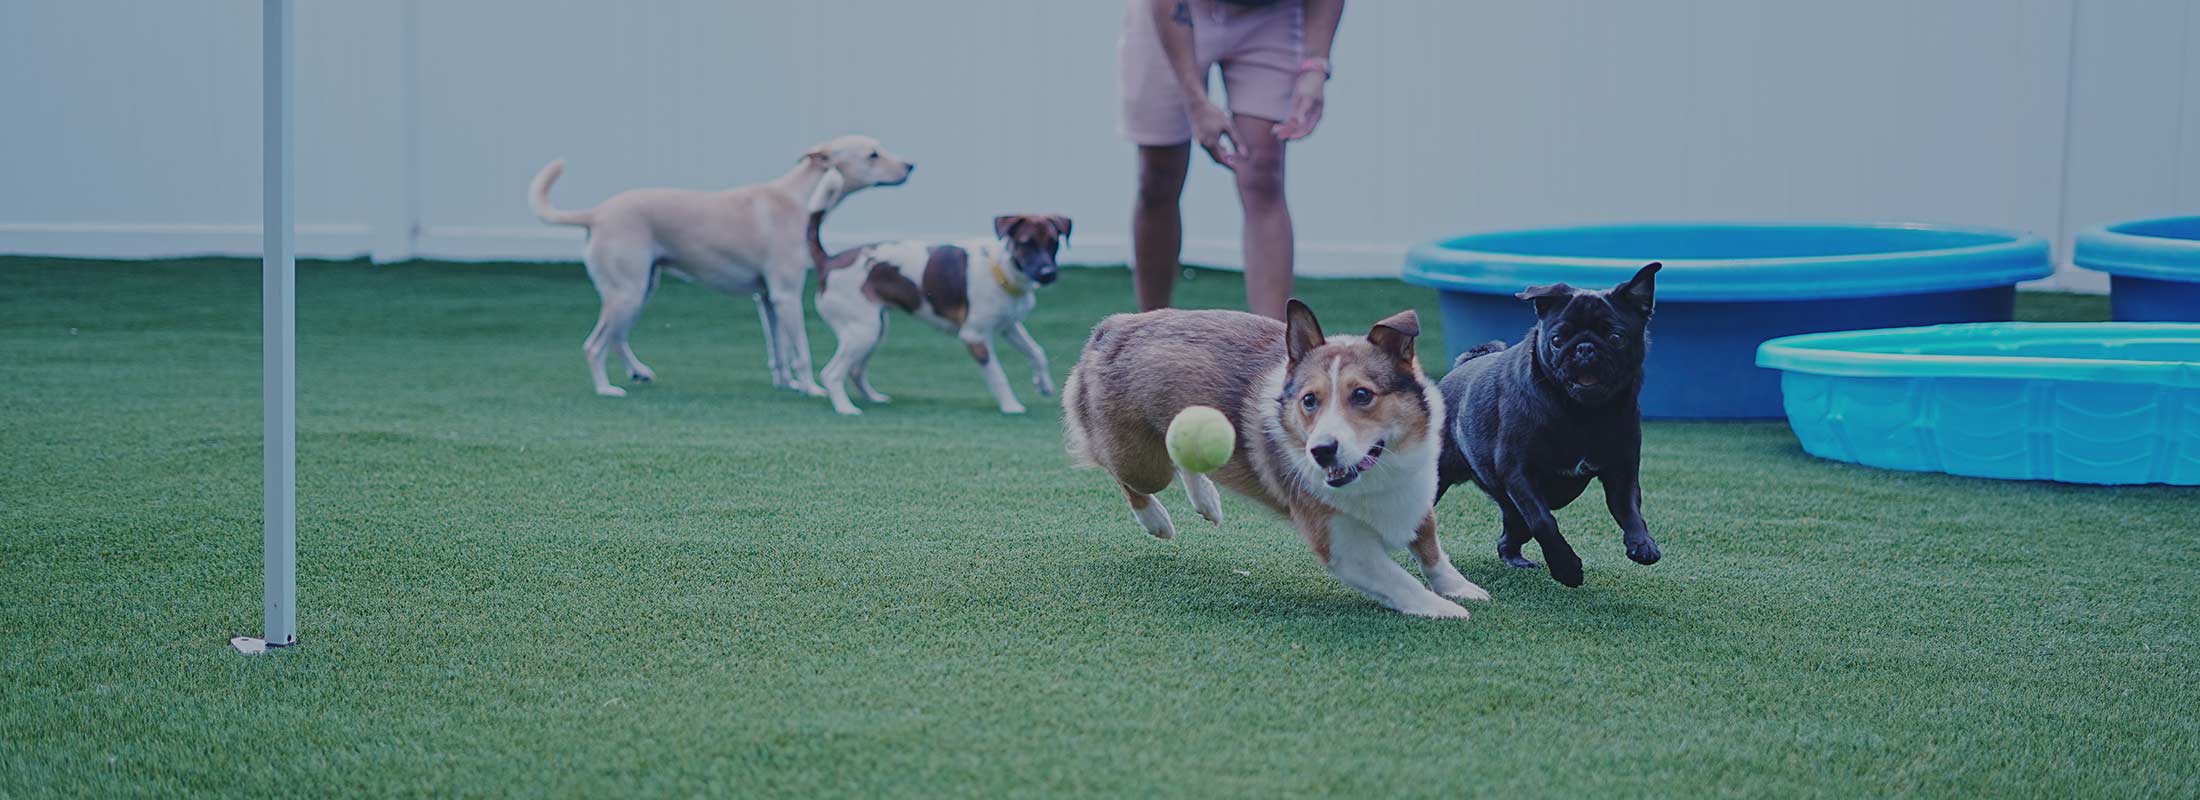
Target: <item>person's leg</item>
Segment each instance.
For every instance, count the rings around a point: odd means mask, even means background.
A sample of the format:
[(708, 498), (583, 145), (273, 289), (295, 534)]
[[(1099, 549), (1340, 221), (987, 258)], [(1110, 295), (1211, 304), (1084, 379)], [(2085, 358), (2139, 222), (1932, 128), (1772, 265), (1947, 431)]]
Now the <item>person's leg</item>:
[(1182, 221), (1179, 201), (1186, 177), (1191, 149), (1189, 143), (1159, 146), (1143, 145), (1138, 147), (1139, 177), (1131, 224), (1133, 243), (1132, 262), (1135, 291), (1140, 311), (1149, 311), (1170, 305), (1174, 282), (1181, 267), (1179, 260), (1182, 241)]
[(1235, 180), (1244, 213), (1243, 236), (1244, 267), (1249, 311), (1281, 320), (1293, 287), (1295, 234), (1285, 198), (1285, 145), (1273, 133), (1275, 122), (1243, 114), (1234, 114), (1234, 123), (1243, 157), (1235, 171)]

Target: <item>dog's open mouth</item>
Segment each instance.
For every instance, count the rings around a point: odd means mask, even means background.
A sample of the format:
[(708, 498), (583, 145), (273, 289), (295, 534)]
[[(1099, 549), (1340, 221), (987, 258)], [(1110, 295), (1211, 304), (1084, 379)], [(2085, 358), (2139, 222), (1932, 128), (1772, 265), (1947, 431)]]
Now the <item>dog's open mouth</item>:
[(1380, 441), (1371, 447), (1367, 454), (1355, 464), (1347, 465), (1341, 464), (1327, 468), (1325, 472), (1325, 482), (1332, 488), (1342, 487), (1355, 481), (1363, 471), (1373, 468), (1384, 451), (1386, 443)]
[(1574, 377), (1572, 381), (1576, 386), (1583, 387), (1594, 387), (1600, 384), (1600, 378), (1593, 374), (1582, 374)]

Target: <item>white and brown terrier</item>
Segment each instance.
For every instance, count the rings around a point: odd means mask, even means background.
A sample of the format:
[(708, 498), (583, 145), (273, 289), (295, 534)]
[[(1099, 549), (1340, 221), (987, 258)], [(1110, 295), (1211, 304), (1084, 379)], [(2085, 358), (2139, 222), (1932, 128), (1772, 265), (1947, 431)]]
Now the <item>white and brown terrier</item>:
[[(1487, 600), (1489, 595), (1454, 569), (1438, 542), (1433, 505), (1444, 415), (1444, 397), (1422, 373), (1413, 346), (1420, 329), (1410, 309), (1378, 322), (1363, 336), (1325, 337), (1311, 309), (1292, 299), (1284, 322), (1235, 311), (1164, 310), (1107, 317), (1095, 328), (1064, 388), (1063, 403), (1068, 450), (1083, 465), (1104, 468), (1117, 481), (1139, 523), (1156, 538), (1174, 538), (1173, 522), (1154, 496), (1180, 477), (1195, 510), (1213, 523), (1222, 521), (1216, 483), (1290, 517), (1317, 558), (1334, 577), (1399, 612), (1425, 617), (1464, 618), (1469, 614), (1454, 599)], [(1235, 450), (1211, 477), (1178, 469), (1168, 457), (1163, 437), (1172, 418), (1192, 404), (1221, 409), (1237, 432)], [(1389, 555), (1396, 548), (1409, 549), (1426, 580), (1425, 587)]]
[(827, 258), (817, 233), (823, 214), (812, 214), (810, 248), (819, 270), (816, 309), (835, 331), (839, 346), (820, 374), (826, 394), (839, 414), (861, 414), (849, 398), (846, 386), (850, 379), (868, 402), (885, 403), (891, 399), (870, 386), (864, 367), (885, 336), (887, 308), (898, 309), (960, 338), (979, 365), (985, 381), (1002, 413), (1019, 414), (1026, 410), (1012, 391), (991, 341), (1000, 334), (1032, 363), (1035, 386), (1043, 396), (1055, 391), (1044, 352), (1022, 324), (1035, 305), (1034, 290), (1057, 279), (1056, 255), (1071, 234), (1071, 220), (1056, 215), (1006, 215), (994, 218), (995, 238), (945, 243), (893, 242), (864, 245)]

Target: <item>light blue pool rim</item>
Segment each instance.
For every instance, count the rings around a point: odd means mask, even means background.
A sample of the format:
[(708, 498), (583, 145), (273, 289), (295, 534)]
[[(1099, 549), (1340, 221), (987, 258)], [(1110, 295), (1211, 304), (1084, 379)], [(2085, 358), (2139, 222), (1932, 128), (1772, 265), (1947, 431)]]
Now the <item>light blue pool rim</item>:
[(2080, 232), (2075, 239), (2072, 259), (2077, 265), (2111, 274), (2174, 281), (2200, 281), (2200, 215), (2137, 220), (2093, 227)]
[[(1830, 299), (1952, 291), (2008, 285), (2052, 274), (2048, 243), (2038, 237), (1994, 229), (1910, 223), (1744, 222), (1659, 222), (1536, 229), (1477, 234), (1425, 243), (1410, 249), (1403, 272), (1406, 281), (1439, 289), (1489, 294), (1512, 294), (1530, 285), (1563, 282), (1587, 288), (1603, 288), (1627, 279), (1647, 261), (1663, 261), (1656, 292), (1660, 300), (1687, 302)], [(1762, 252), (1691, 257), (1691, 247), (1753, 241)], [(1851, 246), (1827, 253), (1826, 243), (1850, 239)], [(1792, 247), (1764, 246), (1787, 239)]]
[(2014, 349), (2027, 345), (2063, 343), (2098, 347), (2105, 353), (2125, 345), (2185, 345), (2200, 353), (2200, 323), (1979, 323), (1808, 334), (1773, 339), (1759, 346), (1757, 365), (1792, 372), (1849, 377), (1939, 378), (1986, 378), (2151, 384), (2178, 387), (2200, 387), (2200, 361), (1934, 353), (1933, 348), (1985, 346)]

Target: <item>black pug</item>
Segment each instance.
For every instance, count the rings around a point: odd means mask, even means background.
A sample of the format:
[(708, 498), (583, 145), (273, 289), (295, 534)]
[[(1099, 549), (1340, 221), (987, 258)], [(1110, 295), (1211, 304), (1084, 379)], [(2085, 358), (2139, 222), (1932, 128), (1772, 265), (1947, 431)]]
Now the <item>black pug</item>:
[(1521, 547), (1531, 538), (1539, 544), (1553, 579), (1571, 588), (1583, 584), (1582, 561), (1562, 536), (1552, 512), (1579, 497), (1592, 477), (1601, 480), (1608, 509), (1623, 531), (1627, 555), (1639, 564), (1655, 564), (1662, 556), (1640, 513), (1640, 392), (1647, 341), (1646, 330), (1654, 306), (1654, 275), (1663, 265), (1652, 262), (1609, 291), (1578, 290), (1563, 283), (1532, 287), (1516, 295), (1533, 303), (1538, 321), (1519, 346), (1492, 341), (1463, 354), (1439, 384), (1447, 406), (1446, 434), (1439, 463), (1439, 500), (1450, 487), (1471, 481), (1496, 501), (1503, 511), (1503, 532), (1496, 549), (1501, 560), (1512, 567), (1533, 568), (1538, 564), (1522, 556)]

